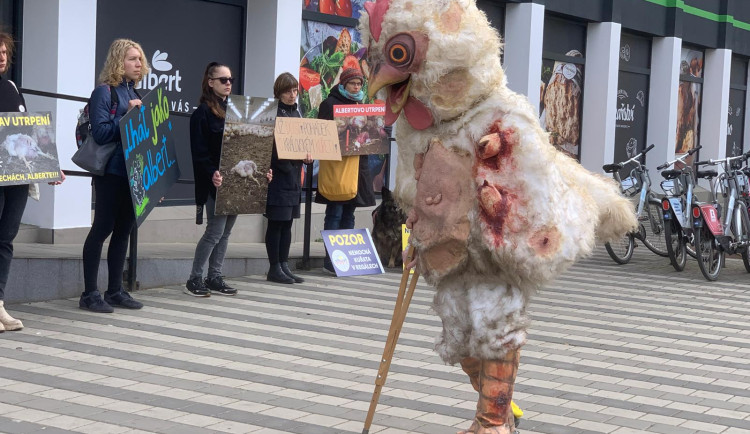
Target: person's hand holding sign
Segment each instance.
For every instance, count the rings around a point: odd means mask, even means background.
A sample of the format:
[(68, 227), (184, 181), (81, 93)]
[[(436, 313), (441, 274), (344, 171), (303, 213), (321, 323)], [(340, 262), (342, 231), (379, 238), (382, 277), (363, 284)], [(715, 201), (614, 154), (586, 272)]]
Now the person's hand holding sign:
[(271, 182), (273, 178), (273, 170), (271, 169), (270, 168), (266, 174), (266, 177), (268, 182)]
[(216, 187), (220, 187), (222, 183), (223, 179), (222, 176), (218, 170), (216, 170), (213, 175), (212, 180), (213, 185)]
[(142, 105), (142, 101), (139, 99), (132, 99), (134, 100), (130, 100), (128, 106), (128, 111), (130, 111), (132, 109), (137, 106), (141, 106)]

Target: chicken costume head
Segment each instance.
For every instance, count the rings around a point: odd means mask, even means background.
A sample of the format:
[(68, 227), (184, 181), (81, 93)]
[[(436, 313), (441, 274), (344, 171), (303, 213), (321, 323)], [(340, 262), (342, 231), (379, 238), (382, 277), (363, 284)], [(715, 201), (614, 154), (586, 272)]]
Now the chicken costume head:
[(526, 341), (526, 308), (532, 293), (567, 269), (577, 259), (591, 253), (597, 236), (603, 241), (615, 240), (637, 227), (633, 209), (612, 180), (585, 170), (579, 163), (554, 149), (527, 98), (508, 89), (500, 61), (500, 38), (473, 0), (379, 0), (367, 3), (359, 25), (371, 65), (368, 87), (371, 96), (380, 91), (386, 95), (386, 123), (395, 123), (399, 157), (395, 195), (409, 217), (407, 223), (412, 229), (410, 242), (417, 250), (417, 266), (427, 281), (436, 287), (434, 308), (444, 324), (436, 343), (436, 350), (446, 363), (460, 363), (480, 396), (474, 421), (467, 433), (512, 433), (510, 404), (520, 348)]

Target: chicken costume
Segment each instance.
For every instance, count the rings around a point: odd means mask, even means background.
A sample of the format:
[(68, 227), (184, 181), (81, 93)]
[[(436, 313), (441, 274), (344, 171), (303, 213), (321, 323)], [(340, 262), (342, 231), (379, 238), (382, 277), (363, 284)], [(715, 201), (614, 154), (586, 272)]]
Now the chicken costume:
[(436, 351), (447, 364), (460, 363), (479, 395), (476, 416), (470, 428), (462, 433), (509, 433), (514, 430), (510, 405), (521, 346), (525, 343), (528, 320), (525, 313), (531, 295), (593, 249), (597, 236), (602, 241), (616, 240), (637, 226), (633, 209), (612, 180), (590, 172), (550, 145), (548, 133), (541, 129), (536, 114), (526, 97), (510, 90), (500, 62), (501, 39), (473, 0), (380, 0), (366, 3), (359, 29), (368, 48), (370, 97), (382, 89), (386, 95), (386, 124), (395, 123), (399, 155), (395, 193), (401, 207), (408, 213), (408, 225), (412, 229), (410, 241), (417, 251), (417, 267), (428, 283), (436, 287), (433, 307), (442, 320), (443, 330), (436, 340)]

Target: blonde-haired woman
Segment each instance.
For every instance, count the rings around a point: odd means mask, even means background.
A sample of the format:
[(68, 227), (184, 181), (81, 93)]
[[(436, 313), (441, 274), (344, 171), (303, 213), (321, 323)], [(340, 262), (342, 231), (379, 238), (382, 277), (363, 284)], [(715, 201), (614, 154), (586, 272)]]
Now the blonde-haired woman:
[[(131, 297), (122, 287), (122, 277), (129, 238), (135, 219), (131, 200), (123, 150), (118, 145), (107, 164), (104, 176), (93, 176), (95, 194), (95, 211), (93, 223), (83, 247), (84, 279), (84, 291), (79, 300), (79, 308), (101, 313), (112, 313), (115, 306), (139, 310), (143, 305)], [(102, 71), (99, 78), (101, 83), (92, 93), (89, 104), (92, 137), (101, 145), (113, 142), (121, 143), (119, 120), (130, 110), (142, 104), (134, 86), (149, 70), (148, 63), (140, 44), (127, 39), (117, 39), (111, 45)], [(103, 298), (97, 287), (99, 265), (104, 241), (111, 234), (107, 255), (108, 275), (108, 286)]]

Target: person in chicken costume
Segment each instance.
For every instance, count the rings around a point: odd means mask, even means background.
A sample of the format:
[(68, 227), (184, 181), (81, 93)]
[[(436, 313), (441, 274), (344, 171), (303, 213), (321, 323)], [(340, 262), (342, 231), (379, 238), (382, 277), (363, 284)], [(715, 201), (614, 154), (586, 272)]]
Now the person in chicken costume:
[(436, 340), (436, 351), (447, 364), (460, 363), (479, 395), (475, 419), (469, 429), (460, 433), (509, 433), (514, 430), (510, 404), (519, 358), (519, 351), (527, 336), (526, 308), (532, 294), (593, 249), (597, 237), (603, 242), (617, 239), (637, 227), (633, 209), (612, 180), (590, 172), (550, 145), (548, 134), (541, 129), (535, 112), (527, 98), (510, 90), (500, 62), (501, 39), (473, 0), (379, 0), (365, 3), (360, 23), (361, 38), (368, 47), (369, 74), (368, 91), (371, 97), (381, 90), (386, 95), (386, 124), (394, 124), (399, 151), (395, 193), (400, 206), (408, 213), (407, 226), (411, 227), (410, 244), (416, 248), (416, 258), (412, 263), (436, 290), (433, 307), (442, 320), (443, 330)]

